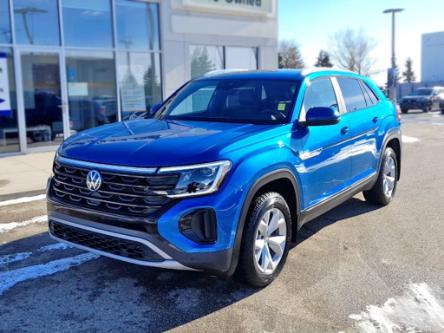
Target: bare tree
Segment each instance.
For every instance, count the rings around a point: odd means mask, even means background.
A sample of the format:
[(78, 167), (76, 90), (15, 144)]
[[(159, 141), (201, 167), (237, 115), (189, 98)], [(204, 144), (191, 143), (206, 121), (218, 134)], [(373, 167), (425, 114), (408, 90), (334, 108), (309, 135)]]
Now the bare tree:
[(304, 64), (299, 48), (298, 44), (294, 41), (285, 40), (280, 42), (278, 55), (279, 59), (279, 68), (303, 68)]
[(371, 54), (376, 45), (376, 43), (371, 37), (367, 36), (363, 30), (357, 30), (348, 29), (337, 32), (333, 37), (332, 40), (333, 43), (332, 56), (338, 66), (358, 73), (363, 75), (367, 75), (371, 74), (371, 69), (375, 62), (375, 60)]

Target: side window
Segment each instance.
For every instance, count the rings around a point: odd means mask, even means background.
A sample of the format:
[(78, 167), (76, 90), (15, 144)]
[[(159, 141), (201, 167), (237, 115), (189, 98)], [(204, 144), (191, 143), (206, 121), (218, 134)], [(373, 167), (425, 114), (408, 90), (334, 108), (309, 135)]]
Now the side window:
[(367, 107), (366, 101), (364, 97), (363, 92), (361, 88), (358, 80), (350, 78), (338, 77), (337, 79), (343, 95), (347, 111), (349, 112), (365, 108)]
[(371, 106), (377, 104), (379, 100), (378, 98), (372, 89), (363, 81), (361, 81), (361, 85), (363, 88), (366, 94), (366, 98), (368, 106)]
[(327, 78), (323, 79), (319, 79), (312, 81), (306, 92), (304, 97), (303, 108), (300, 118), (301, 121), (305, 121), (305, 114), (310, 108), (315, 107), (338, 107), (338, 104), (333, 86), (330, 79)]

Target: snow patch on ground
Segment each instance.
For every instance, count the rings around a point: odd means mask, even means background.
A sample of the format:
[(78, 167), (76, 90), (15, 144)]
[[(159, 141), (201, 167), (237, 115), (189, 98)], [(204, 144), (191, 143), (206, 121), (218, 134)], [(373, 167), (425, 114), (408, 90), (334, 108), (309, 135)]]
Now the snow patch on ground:
[(57, 250), (63, 250), (73, 248), (72, 246), (64, 243), (54, 243), (44, 246), (40, 247), (37, 251), (39, 252), (43, 252)]
[(0, 266), (3, 266), (11, 263), (20, 261), (24, 260), (28, 258), (32, 255), (32, 252), (20, 252), (22, 253), (11, 254), (0, 256)]
[(405, 143), (413, 143), (421, 141), (418, 138), (414, 137), (407, 136), (403, 135), (402, 138), (402, 142)]
[(46, 196), (45, 194), (40, 194), (42, 195), (38, 195), (29, 197), (23, 197), (9, 200), (1, 201), (0, 202), (0, 207), (5, 206), (13, 205), (17, 204), (26, 203), (34, 201), (43, 200), (47, 197)]
[[(9, 264), (12, 263), (24, 260), (32, 256), (33, 252), (22, 252), (18, 253), (5, 255), (0, 256), (0, 266), (4, 266)], [(59, 250), (63, 250), (67, 249), (72, 248), (71, 246), (66, 244), (60, 243), (54, 243), (52, 244), (46, 245), (39, 248), (36, 252), (40, 253), (50, 251)]]
[(48, 221), (47, 215), (43, 215), (41, 216), (33, 217), (32, 219), (20, 222), (12, 222), (8, 223), (0, 224), (0, 233), (3, 233), (8, 232), (16, 228), (23, 227), (36, 223), (44, 223)]
[(444, 332), (444, 301), (435, 297), (431, 288), (425, 283), (411, 283), (403, 295), (388, 299), (382, 306), (372, 305), (367, 306), (365, 311), (358, 314), (352, 314), (348, 318), (355, 320), (359, 331), (363, 333), (368, 333), (421, 332)]
[(99, 257), (98, 255), (91, 253), (86, 253), (75, 256), (56, 260), (43, 264), (34, 265), (21, 268), (14, 270), (4, 272), (0, 272), (0, 295), (12, 287), (21, 282), (27, 281), (55, 274), (56, 273), (64, 271)]

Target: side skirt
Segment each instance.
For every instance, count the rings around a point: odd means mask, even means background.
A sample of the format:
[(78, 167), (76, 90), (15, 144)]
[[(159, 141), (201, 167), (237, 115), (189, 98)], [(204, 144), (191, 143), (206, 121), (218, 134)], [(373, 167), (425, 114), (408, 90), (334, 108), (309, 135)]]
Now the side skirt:
[(377, 180), (378, 175), (376, 172), (361, 180), (354, 184), (350, 187), (332, 196), (313, 206), (309, 207), (301, 212), (299, 217), (298, 230), (306, 223), (327, 212), (341, 204), (360, 192), (371, 188)]

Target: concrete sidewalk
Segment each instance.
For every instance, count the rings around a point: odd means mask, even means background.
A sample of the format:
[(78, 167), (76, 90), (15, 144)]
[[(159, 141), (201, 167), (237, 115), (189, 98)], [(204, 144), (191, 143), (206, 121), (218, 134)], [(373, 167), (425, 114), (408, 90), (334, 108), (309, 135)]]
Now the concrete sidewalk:
[(43, 193), (46, 187), (47, 180), (51, 173), (52, 164), (55, 152), (46, 152), (44, 153), (36, 153), (6, 157), (0, 158), (0, 198), (4, 199), (17, 196), (21, 194), (38, 193)]

